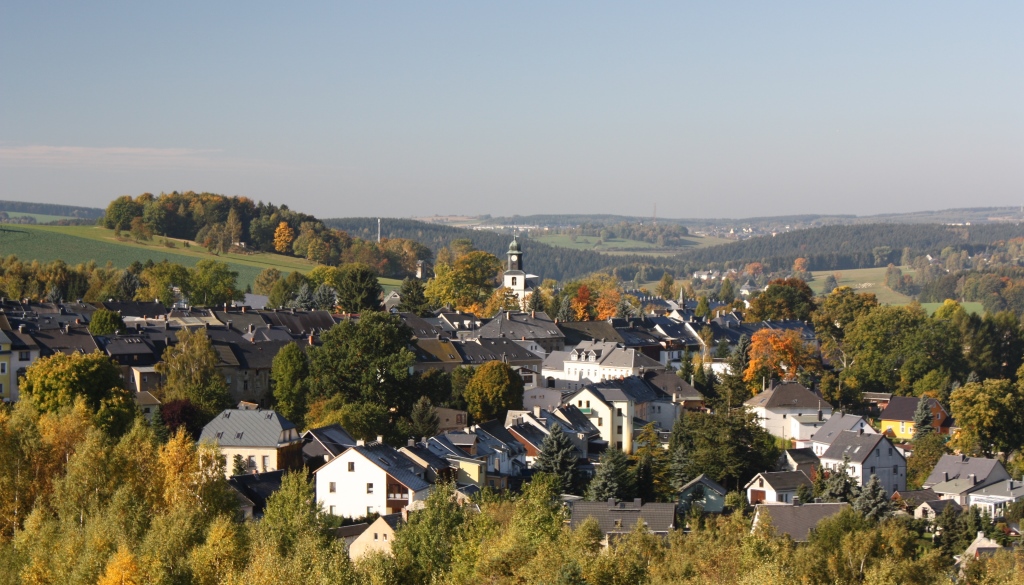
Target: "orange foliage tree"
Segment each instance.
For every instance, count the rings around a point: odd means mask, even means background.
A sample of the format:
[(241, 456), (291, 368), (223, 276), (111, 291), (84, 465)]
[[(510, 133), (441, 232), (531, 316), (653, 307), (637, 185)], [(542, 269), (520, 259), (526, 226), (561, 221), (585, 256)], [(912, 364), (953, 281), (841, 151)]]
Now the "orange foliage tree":
[(585, 321), (590, 320), (591, 291), (587, 285), (581, 284), (577, 290), (576, 296), (571, 303), (571, 307), (574, 313), (576, 321)]
[(789, 381), (795, 380), (801, 372), (813, 372), (820, 369), (820, 361), (813, 347), (809, 344), (804, 342), (799, 332), (794, 330), (761, 329), (752, 335), (747, 369), (744, 373), (744, 380), (754, 388), (765, 378), (769, 379), (776, 378)]

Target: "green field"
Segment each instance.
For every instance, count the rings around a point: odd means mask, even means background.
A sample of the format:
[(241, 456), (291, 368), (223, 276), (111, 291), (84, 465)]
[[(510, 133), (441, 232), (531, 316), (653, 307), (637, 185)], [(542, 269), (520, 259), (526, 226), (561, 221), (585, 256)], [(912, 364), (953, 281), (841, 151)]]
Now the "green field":
[[(817, 294), (821, 293), (824, 286), (824, 281), (828, 274), (837, 274), (837, 281), (840, 286), (848, 286), (859, 292), (874, 293), (881, 304), (904, 305), (912, 302), (911, 297), (895, 292), (886, 287), (884, 283), (885, 279), (886, 267), (871, 268), (839, 271), (812, 271), (813, 281), (808, 283), (813, 291)], [(913, 274), (913, 271), (906, 268), (902, 268), (904, 274)]]
[(62, 219), (78, 219), (65, 216), (29, 213), (11, 211), (0, 209), (0, 211), (5, 211), (11, 218), (22, 217), (32, 217), (39, 223), (44, 223), (61, 220)]
[(647, 242), (627, 239), (613, 238), (601, 242), (598, 236), (576, 236), (576, 241), (572, 241), (572, 236), (567, 234), (546, 235), (534, 236), (530, 239), (553, 246), (581, 250), (590, 250), (611, 255), (622, 254), (641, 254), (659, 256), (675, 255), (686, 249), (710, 246), (732, 241), (719, 238), (691, 236), (686, 238), (687, 245), (678, 247), (666, 248)]
[[(239, 274), (239, 286), (243, 288), (253, 283), (257, 275), (266, 268), (273, 267), (284, 273), (295, 271), (306, 273), (316, 265), (303, 259), (268, 253), (213, 255), (194, 243), (188, 248), (183, 247), (182, 241), (170, 239), (176, 244), (175, 248), (165, 247), (165, 241), (169, 239), (157, 235), (151, 242), (140, 243), (115, 239), (112, 230), (90, 226), (41, 226), (7, 225), (0, 227), (0, 256), (15, 255), (23, 261), (38, 260), (42, 262), (60, 259), (72, 265), (94, 260), (101, 265), (111, 262), (116, 266), (123, 267), (135, 261), (144, 262), (151, 259), (155, 262), (165, 260), (192, 267), (201, 259), (215, 259), (226, 262)], [(399, 280), (380, 278), (380, 284), (387, 289), (399, 287)]]

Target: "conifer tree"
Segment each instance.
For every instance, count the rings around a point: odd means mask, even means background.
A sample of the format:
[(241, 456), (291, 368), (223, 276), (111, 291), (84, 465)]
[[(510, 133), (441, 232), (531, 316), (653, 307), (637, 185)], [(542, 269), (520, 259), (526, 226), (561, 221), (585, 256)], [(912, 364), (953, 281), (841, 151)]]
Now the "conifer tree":
[(840, 469), (833, 470), (831, 474), (825, 481), (825, 489), (822, 495), (823, 499), (828, 502), (853, 502), (858, 495), (858, 488), (849, 474), (848, 469), (850, 465), (850, 459), (848, 455), (844, 455), (843, 463)]
[(534, 469), (539, 472), (549, 473), (557, 479), (559, 493), (571, 493), (575, 490), (576, 478), (576, 467), (578, 460), (577, 452), (569, 437), (565, 435), (560, 425), (556, 424), (552, 428), (549, 434), (544, 440), (541, 446), (541, 452), (534, 464)]
[(313, 293), (308, 284), (304, 282), (299, 287), (291, 304), (295, 308), (306, 310), (311, 310), (315, 308), (315, 302)]
[(671, 459), (669, 463), (669, 472), (670, 480), (673, 490), (677, 491), (681, 490), (683, 486), (693, 479), (691, 471), (691, 461), (685, 448), (681, 445), (672, 450)]
[(913, 416), (914, 430), (913, 441), (917, 441), (933, 431), (933, 418), (930, 407), (930, 398), (922, 396), (919, 400), (918, 404)]
[(421, 396), (413, 406), (410, 416), (411, 422), (410, 432), (414, 438), (431, 437), (437, 434), (440, 421), (435, 408), (432, 405), (430, 399), (426, 396)]
[(890, 501), (877, 475), (872, 474), (868, 484), (861, 489), (859, 495), (853, 503), (854, 509), (859, 512), (867, 518), (875, 521), (879, 521), (891, 512), (892, 506)]
[(641, 498), (645, 501), (657, 501), (671, 497), (672, 487), (669, 476), (669, 452), (662, 447), (655, 423), (649, 423), (642, 430), (635, 440), (636, 449), (633, 456), (636, 487), (636, 496)]
[(421, 281), (407, 276), (403, 281), (399, 292), (400, 302), (397, 309), (402, 312), (409, 312), (421, 317), (427, 316), (430, 308), (430, 304), (425, 295), (425, 287)]
[(608, 449), (600, 456), (600, 462), (595, 475), (589, 485), (586, 495), (587, 499), (593, 501), (605, 501), (610, 498), (615, 498), (619, 500), (631, 500), (634, 496), (633, 476), (631, 472), (628, 457), (619, 449)]

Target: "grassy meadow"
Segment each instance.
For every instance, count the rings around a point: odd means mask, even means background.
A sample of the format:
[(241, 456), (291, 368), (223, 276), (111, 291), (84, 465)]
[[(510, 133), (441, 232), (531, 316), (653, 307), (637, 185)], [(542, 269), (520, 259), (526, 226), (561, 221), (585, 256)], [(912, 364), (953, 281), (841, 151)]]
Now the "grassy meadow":
[[(824, 281), (828, 274), (835, 274), (839, 286), (848, 286), (859, 292), (874, 293), (881, 304), (906, 305), (912, 301), (911, 297), (895, 292), (885, 286), (885, 277), (886, 267), (871, 268), (837, 271), (818, 271), (812, 272), (814, 280), (808, 284), (816, 294), (820, 294), (824, 286)], [(903, 274), (913, 274), (913, 270), (902, 266)]]
[(690, 236), (685, 239), (686, 245), (668, 248), (647, 242), (629, 239), (611, 238), (601, 242), (598, 236), (577, 236), (576, 241), (572, 241), (572, 236), (567, 234), (533, 235), (532, 240), (557, 247), (580, 250), (590, 250), (611, 255), (622, 254), (643, 254), (657, 256), (668, 256), (677, 254), (685, 249), (709, 246), (732, 242), (729, 240), (711, 237), (704, 237)]
[[(50, 226), (0, 225), (0, 256), (15, 255), (23, 261), (38, 260), (42, 262), (60, 259), (71, 265), (93, 261), (101, 265), (111, 262), (117, 267), (124, 267), (135, 261), (144, 262), (151, 259), (156, 263), (165, 260), (191, 267), (203, 259), (215, 259), (228, 263), (239, 275), (239, 287), (251, 285), (260, 272), (271, 266), (285, 274), (295, 271), (306, 273), (316, 266), (307, 260), (269, 253), (237, 254), (233, 253), (214, 255), (192, 241), (187, 249), (181, 240), (156, 236), (149, 243), (114, 238), (113, 231), (93, 226)], [(381, 277), (380, 282), (385, 289), (399, 287), (400, 281)], [(167, 246), (168, 240), (174, 244), (173, 248)]]

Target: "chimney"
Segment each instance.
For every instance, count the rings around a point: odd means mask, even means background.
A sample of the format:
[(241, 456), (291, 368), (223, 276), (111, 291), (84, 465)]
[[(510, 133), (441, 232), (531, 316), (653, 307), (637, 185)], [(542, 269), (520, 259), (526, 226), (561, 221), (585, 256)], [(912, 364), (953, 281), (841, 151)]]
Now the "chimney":
[(23, 324), (19, 324), (18, 327), (18, 332), (22, 334), (24, 333), (25, 325)]
[(314, 334), (313, 336), (312, 334), (308, 336), (308, 342), (310, 346), (313, 346), (315, 342)]
[[(863, 436), (864, 432), (864, 430), (865, 429), (861, 428), (859, 429), (858, 430), (858, 436)], [(820, 418), (819, 419), (820, 421)]]
[(383, 436), (381, 435), (377, 435), (377, 442), (379, 443), (383, 443)]
[(538, 405), (534, 405), (533, 409), (533, 413), (535, 417), (540, 418), (541, 414), (541, 407)]
[(639, 507), (638, 508), (642, 506), (642, 499), (640, 498), (634, 498), (633, 502), (635, 506)]
[(535, 318), (535, 310), (531, 310), (531, 318)]
[(230, 330), (232, 329), (232, 324), (233, 324), (232, 320), (227, 320), (226, 323), (227, 329)]
[(247, 311), (247, 308), (244, 304), (241, 308), (241, 311), (244, 315)]
[(972, 486), (977, 484), (977, 479), (975, 474), (970, 474), (969, 473), (968, 478)]
[(402, 520), (404, 523), (408, 523), (409, 512), (407, 506), (403, 506), (401, 510), (401, 514)]
[(794, 496), (792, 502), (793, 506), (800, 506), (802, 503), (799, 497), (798, 496)]
[(365, 446), (365, 441), (362, 439), (357, 439), (356, 442), (356, 446)]
[(949, 480), (949, 476), (948, 472), (944, 471), (942, 474), (943, 476), (943, 480), (944, 482)]
[(415, 441), (413, 438), (409, 438), (407, 441), (407, 446), (410, 447), (411, 447), (415, 446)]
[(248, 331), (250, 334), (254, 333), (255, 327), (255, 325), (254, 324), (250, 324), (248, 327)]

